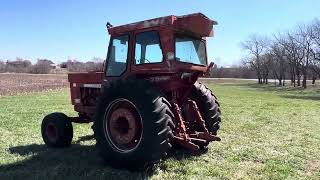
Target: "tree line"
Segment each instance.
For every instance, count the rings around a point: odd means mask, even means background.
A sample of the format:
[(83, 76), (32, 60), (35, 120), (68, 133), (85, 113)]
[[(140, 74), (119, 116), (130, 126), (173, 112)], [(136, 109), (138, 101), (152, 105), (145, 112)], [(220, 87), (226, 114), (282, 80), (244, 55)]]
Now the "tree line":
[(312, 83), (314, 84), (317, 78), (320, 78), (320, 21), (316, 19), (307, 24), (301, 24), (291, 31), (279, 33), (270, 37), (261, 36), (256, 34), (252, 35), (245, 41), (241, 43), (241, 47), (247, 52), (247, 57), (244, 58), (243, 63), (247, 66), (254, 70), (259, 84), (268, 84), (268, 79), (272, 77), (277, 80), (279, 86), (284, 86), (285, 82), (285, 79), (289, 79), (292, 86), (301, 86), (307, 89), (307, 80), (312, 78)]
[(16, 58), (16, 60), (0, 60), (0, 73), (25, 73), (42, 74), (46, 74), (54, 72), (60, 72), (57, 70), (66, 70), (64, 71), (59, 71), (62, 72), (80, 72), (97, 71), (101, 71), (103, 67), (103, 59), (94, 57), (92, 60), (85, 62), (81, 62), (77, 60), (68, 60), (59, 64), (55, 64), (52, 60), (46, 59), (38, 59), (36, 63), (33, 64), (30, 60), (28, 60), (20, 58)]

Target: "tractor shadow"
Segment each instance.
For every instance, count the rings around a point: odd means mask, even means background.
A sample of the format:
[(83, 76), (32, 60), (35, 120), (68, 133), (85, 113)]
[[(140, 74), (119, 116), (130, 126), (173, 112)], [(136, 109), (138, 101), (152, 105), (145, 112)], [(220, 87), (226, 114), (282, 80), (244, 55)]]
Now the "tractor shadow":
[(200, 156), (208, 152), (208, 148), (201, 149), (197, 152), (193, 153), (187, 150), (180, 147), (173, 146), (173, 147), (167, 154), (166, 160), (167, 159), (171, 158), (179, 161), (180, 160), (187, 159)]
[(146, 179), (154, 174), (154, 170), (151, 168), (144, 171), (136, 172), (119, 169), (115, 169), (109, 166), (99, 157), (95, 147), (95, 145), (83, 145), (79, 142), (93, 140), (93, 135), (81, 137), (70, 146), (71, 147), (60, 149), (52, 149), (43, 144), (34, 144), (12, 147), (7, 150), (8, 152), (16, 157), (24, 156), (24, 160), (19, 161), (19, 157), (16, 162), (8, 164), (0, 164), (0, 179)]
[[(69, 148), (57, 149), (48, 148), (45, 144), (34, 144), (11, 147), (7, 150), (11, 155), (18, 156), (17, 160), (15, 162), (6, 164), (0, 164), (0, 179), (61, 179), (62, 176), (65, 179), (147, 179), (152, 176), (157, 172), (157, 167), (162, 170), (166, 170), (164, 163), (161, 163), (143, 171), (138, 172), (112, 168), (99, 157), (95, 147), (95, 145), (83, 145), (79, 142), (94, 140), (92, 135), (83, 136), (73, 143)], [(173, 158), (179, 160), (191, 157), (195, 155), (183, 150), (179, 150), (173, 149), (168, 154), (168, 158)], [(18, 160), (23, 156), (24, 160)]]

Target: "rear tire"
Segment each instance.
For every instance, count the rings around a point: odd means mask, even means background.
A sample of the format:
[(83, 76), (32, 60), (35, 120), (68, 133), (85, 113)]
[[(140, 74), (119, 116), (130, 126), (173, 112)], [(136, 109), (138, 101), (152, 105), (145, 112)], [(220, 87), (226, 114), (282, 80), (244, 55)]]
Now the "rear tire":
[(71, 121), (69, 117), (62, 113), (52, 113), (46, 116), (45, 116), (42, 122), (41, 129), (42, 137), (45, 143), (48, 147), (61, 148), (70, 146), (73, 136), (73, 129)]
[(210, 89), (203, 84), (199, 82), (195, 82), (194, 86), (193, 86), (190, 94), (190, 98), (196, 102), (203, 119), (204, 119), (207, 128), (212, 134), (217, 135), (217, 131), (218, 131), (220, 127), (221, 117), (221, 112), (219, 103), (216, 96), (213, 93)]
[[(173, 115), (170, 109), (170, 103), (166, 100), (158, 89), (154, 88), (152, 84), (146, 80), (136, 79), (129, 79), (116, 81), (111, 83), (101, 96), (96, 111), (96, 115), (93, 128), (98, 150), (103, 159), (110, 165), (117, 168), (125, 168), (133, 170), (141, 170), (159, 161), (166, 153), (171, 146), (169, 141), (172, 136), (170, 125), (173, 126)], [(117, 121), (122, 122), (117, 125)]]

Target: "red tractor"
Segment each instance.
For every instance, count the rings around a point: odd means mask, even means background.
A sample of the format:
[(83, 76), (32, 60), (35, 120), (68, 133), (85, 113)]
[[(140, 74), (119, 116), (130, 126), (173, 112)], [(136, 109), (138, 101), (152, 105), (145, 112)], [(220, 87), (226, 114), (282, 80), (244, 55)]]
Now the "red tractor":
[(221, 111), (216, 97), (211, 90), (196, 80), (208, 72), (214, 63), (208, 65), (206, 43), (206, 37), (213, 36), (213, 25), (218, 24), (200, 13), (181, 16), (168, 16), (139, 22), (115, 27), (108, 23), (107, 28), (111, 36), (104, 71), (100, 72), (72, 73), (68, 75), (71, 92), (71, 100), (78, 117), (69, 117), (61, 113), (53, 113), (46, 116), (43, 120), (41, 128), (44, 143), (50, 147), (66, 147), (70, 145), (73, 137), (72, 123), (88, 123), (93, 122), (93, 129), (97, 147), (102, 157), (111, 165), (115, 167), (136, 168), (143, 168), (158, 162), (174, 144), (195, 152), (207, 147), (209, 142), (221, 140), (216, 136), (219, 128)]

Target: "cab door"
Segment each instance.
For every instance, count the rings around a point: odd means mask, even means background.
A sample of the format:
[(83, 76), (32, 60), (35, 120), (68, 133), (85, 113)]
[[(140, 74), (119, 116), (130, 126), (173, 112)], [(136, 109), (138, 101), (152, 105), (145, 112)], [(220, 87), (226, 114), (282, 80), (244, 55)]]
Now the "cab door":
[(123, 76), (128, 72), (130, 59), (131, 57), (131, 46), (130, 39), (131, 33), (116, 36), (113, 36), (111, 39), (109, 44), (108, 53), (106, 61), (105, 72), (107, 79), (112, 79), (116, 78), (116, 79)]
[(133, 39), (134, 39), (133, 48), (134, 46), (133, 59), (131, 68), (131, 72), (134, 74), (149, 74), (154, 73), (161, 72), (165, 71), (166, 65), (164, 62), (165, 58), (164, 57), (164, 52), (162, 46), (160, 37), (160, 33), (156, 27), (155, 29), (135, 31)]

